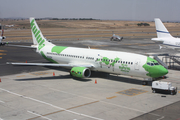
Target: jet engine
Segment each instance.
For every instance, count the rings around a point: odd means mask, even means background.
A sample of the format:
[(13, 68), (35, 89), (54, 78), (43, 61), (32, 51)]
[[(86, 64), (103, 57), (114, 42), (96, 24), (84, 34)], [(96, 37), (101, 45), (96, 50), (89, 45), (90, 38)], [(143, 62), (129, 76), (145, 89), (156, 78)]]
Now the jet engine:
[(90, 69), (85, 67), (74, 67), (70, 70), (70, 74), (75, 77), (82, 78), (86, 78), (90, 77), (91, 73)]
[(6, 39), (6, 37), (4, 36), (2, 36), (2, 39)]

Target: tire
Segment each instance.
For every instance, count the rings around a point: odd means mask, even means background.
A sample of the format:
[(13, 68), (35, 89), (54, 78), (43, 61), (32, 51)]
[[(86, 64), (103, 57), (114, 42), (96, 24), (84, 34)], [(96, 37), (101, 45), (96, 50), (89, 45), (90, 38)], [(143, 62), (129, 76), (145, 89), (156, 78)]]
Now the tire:
[(173, 95), (174, 95), (174, 92), (172, 90), (170, 94)]
[(147, 81), (143, 81), (142, 84), (143, 85), (147, 85), (149, 83)]
[(110, 40), (111, 41), (114, 39), (111, 37)]
[(151, 91), (154, 93), (156, 93), (156, 90), (154, 89)]

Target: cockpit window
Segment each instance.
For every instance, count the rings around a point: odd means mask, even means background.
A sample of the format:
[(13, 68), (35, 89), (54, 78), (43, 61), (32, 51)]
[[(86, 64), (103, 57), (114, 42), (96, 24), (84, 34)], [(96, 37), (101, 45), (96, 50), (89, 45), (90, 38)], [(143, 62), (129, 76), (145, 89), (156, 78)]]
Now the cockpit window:
[(160, 64), (158, 63), (148, 62), (147, 65), (151, 66), (158, 65)]
[(159, 65), (159, 63), (154, 63), (155, 65)]
[(154, 66), (154, 63), (151, 63), (151, 66)]
[(150, 63), (149, 62), (146, 64), (150, 66)]

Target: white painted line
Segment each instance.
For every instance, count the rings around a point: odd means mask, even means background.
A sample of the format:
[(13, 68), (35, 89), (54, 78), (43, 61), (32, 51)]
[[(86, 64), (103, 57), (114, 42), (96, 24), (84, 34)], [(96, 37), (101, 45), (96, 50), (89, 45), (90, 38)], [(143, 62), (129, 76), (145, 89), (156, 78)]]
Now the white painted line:
[(5, 102), (0, 100), (1, 103), (5, 103)]
[(160, 118), (156, 120), (160, 120), (166, 117), (163, 116)]
[(1, 117), (0, 120), (3, 120)]
[(41, 86), (45, 87), (52, 90), (57, 91), (64, 93), (65, 93), (76, 96), (84, 98), (89, 99), (96, 101), (97, 101), (107, 104), (122, 108), (127, 109), (138, 112), (145, 113), (143, 114), (147, 113), (151, 115), (160, 117), (162, 116), (157, 114), (151, 113), (149, 113), (145, 111), (143, 111), (136, 109), (124, 106), (111, 103), (96, 99), (87, 97), (81, 96), (77, 94), (71, 93), (64, 91), (52, 88), (46, 87), (48, 86), (40, 85)]
[(2, 88), (0, 88), (0, 90), (5, 91), (9, 93), (20, 97), (34, 101), (47, 105), (58, 109), (63, 110), (70, 113), (82, 116), (94, 119), (98, 120), (102, 120), (104, 119), (98, 118), (84, 114), (79, 113), (69, 110), (59, 107), (49, 103), (42, 101), (29, 97), (28, 97), (15, 93)]
[(41, 115), (33, 112), (31, 111), (26, 111), (32, 114), (36, 115), (48, 120), (53, 120), (51, 119), (50, 119), (47, 117)]

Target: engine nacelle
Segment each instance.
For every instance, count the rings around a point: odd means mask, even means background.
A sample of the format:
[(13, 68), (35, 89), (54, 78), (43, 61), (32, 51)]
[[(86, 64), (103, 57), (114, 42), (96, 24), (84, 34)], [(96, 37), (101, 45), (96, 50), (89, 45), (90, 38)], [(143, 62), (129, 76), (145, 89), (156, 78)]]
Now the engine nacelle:
[(6, 39), (6, 37), (4, 36), (2, 36), (2, 39)]
[(86, 78), (90, 77), (91, 73), (90, 69), (89, 69), (85, 67), (73, 67), (70, 72), (71, 75), (75, 77), (82, 78)]

